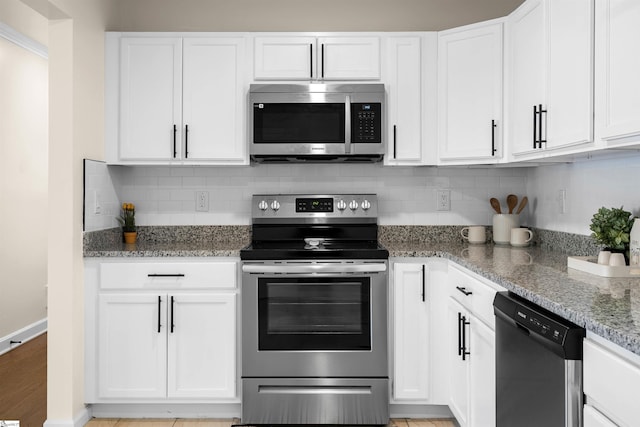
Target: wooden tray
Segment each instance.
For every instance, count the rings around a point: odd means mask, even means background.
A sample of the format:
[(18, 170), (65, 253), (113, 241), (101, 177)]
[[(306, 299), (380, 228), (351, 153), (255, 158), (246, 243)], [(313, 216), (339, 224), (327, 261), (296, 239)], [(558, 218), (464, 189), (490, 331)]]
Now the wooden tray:
[(640, 278), (640, 267), (618, 266), (612, 266), (597, 264), (597, 257), (575, 256), (569, 256), (567, 262), (568, 267), (602, 277), (633, 277)]

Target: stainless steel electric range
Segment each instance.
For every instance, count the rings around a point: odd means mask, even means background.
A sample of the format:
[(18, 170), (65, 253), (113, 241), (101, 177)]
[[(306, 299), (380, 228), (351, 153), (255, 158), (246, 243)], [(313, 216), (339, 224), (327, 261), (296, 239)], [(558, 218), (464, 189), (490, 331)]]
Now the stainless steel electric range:
[(386, 424), (389, 419), (387, 344), (387, 285), (388, 251), (377, 243), (377, 196), (372, 194), (306, 195), (255, 195), (252, 202), (252, 244), (241, 251), (242, 267), (242, 423), (247, 424)]

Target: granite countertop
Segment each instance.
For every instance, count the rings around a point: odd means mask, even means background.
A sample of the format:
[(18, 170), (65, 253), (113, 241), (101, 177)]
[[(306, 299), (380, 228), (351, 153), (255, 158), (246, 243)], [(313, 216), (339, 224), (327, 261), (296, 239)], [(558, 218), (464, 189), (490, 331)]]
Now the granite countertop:
[[(640, 355), (640, 278), (605, 278), (567, 268), (567, 254), (584, 255), (583, 250), (594, 251), (592, 247), (580, 248), (582, 242), (578, 239), (577, 245), (560, 251), (544, 244), (523, 248), (493, 245), (470, 245), (458, 241), (459, 227), (388, 227), (380, 229), (380, 241), (389, 251), (391, 257), (439, 257), (448, 259), (561, 316), (635, 353)], [(85, 258), (98, 257), (239, 257), (240, 250), (250, 242), (250, 226), (206, 226), (202, 227), (159, 227), (139, 228), (138, 244), (128, 245), (121, 242), (121, 232), (117, 230), (85, 235), (84, 254)], [(572, 241), (571, 236), (535, 230), (546, 241)]]
[(383, 242), (392, 257), (440, 257), (448, 259), (492, 281), (538, 305), (594, 333), (640, 356), (640, 278), (605, 278), (567, 268), (567, 254), (538, 246), (519, 248), (489, 244), (483, 245), (473, 245), (458, 243), (413, 242)]

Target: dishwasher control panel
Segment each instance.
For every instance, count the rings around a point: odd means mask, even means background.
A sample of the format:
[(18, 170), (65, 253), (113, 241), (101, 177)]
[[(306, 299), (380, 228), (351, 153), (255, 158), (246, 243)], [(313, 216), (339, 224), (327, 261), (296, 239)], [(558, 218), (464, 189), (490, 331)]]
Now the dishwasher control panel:
[(516, 313), (516, 322), (527, 329), (555, 342), (559, 344), (562, 344), (568, 332), (568, 328), (539, 313), (522, 306), (516, 306), (515, 315)]

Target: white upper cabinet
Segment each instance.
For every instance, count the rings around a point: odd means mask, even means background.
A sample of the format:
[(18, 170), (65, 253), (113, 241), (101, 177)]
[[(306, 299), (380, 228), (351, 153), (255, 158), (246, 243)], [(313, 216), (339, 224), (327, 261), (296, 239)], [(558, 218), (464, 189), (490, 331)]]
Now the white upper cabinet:
[(247, 164), (245, 129), (245, 76), (246, 58), (244, 37), (163, 37), (162, 33), (149, 36), (122, 36), (118, 33), (108, 33), (107, 37), (106, 118), (106, 158), (108, 163), (121, 164)]
[(183, 159), (190, 161), (195, 160), (228, 161), (232, 163), (243, 163), (246, 158), (246, 145), (244, 129), (245, 101), (243, 74), (245, 61), (244, 38), (184, 38), (183, 75), (183, 114), (184, 146)]
[(441, 163), (449, 164), (492, 163), (502, 156), (503, 105), (503, 20), (493, 20), (487, 22), (439, 32), (438, 40), (438, 156)]
[(178, 38), (151, 38), (123, 37), (120, 41), (120, 113), (119, 160), (170, 160), (175, 158), (178, 148), (177, 131), (182, 121), (182, 40)]
[(507, 143), (515, 160), (548, 156), (548, 151), (562, 149), (560, 153), (590, 149), (593, 139), (593, 0), (528, 0), (508, 17), (509, 51), (508, 73), (509, 111)]
[(380, 38), (373, 36), (330, 36), (317, 37), (313, 36), (281, 35), (277, 36), (255, 36), (254, 41), (254, 80), (380, 80)]
[(605, 140), (607, 145), (617, 145), (628, 142), (638, 143), (640, 134), (640, 54), (640, 3), (636, 0), (600, 0), (596, 4), (596, 130), (599, 137)]
[(384, 160), (386, 165), (422, 165), (435, 163), (434, 150), (428, 150), (431, 140), (435, 141), (435, 137), (431, 137), (428, 129), (435, 127), (435, 98), (425, 95), (431, 93), (435, 94), (437, 51), (437, 32), (419, 35), (393, 36), (386, 38), (386, 63), (384, 81), (387, 94), (387, 153)]

